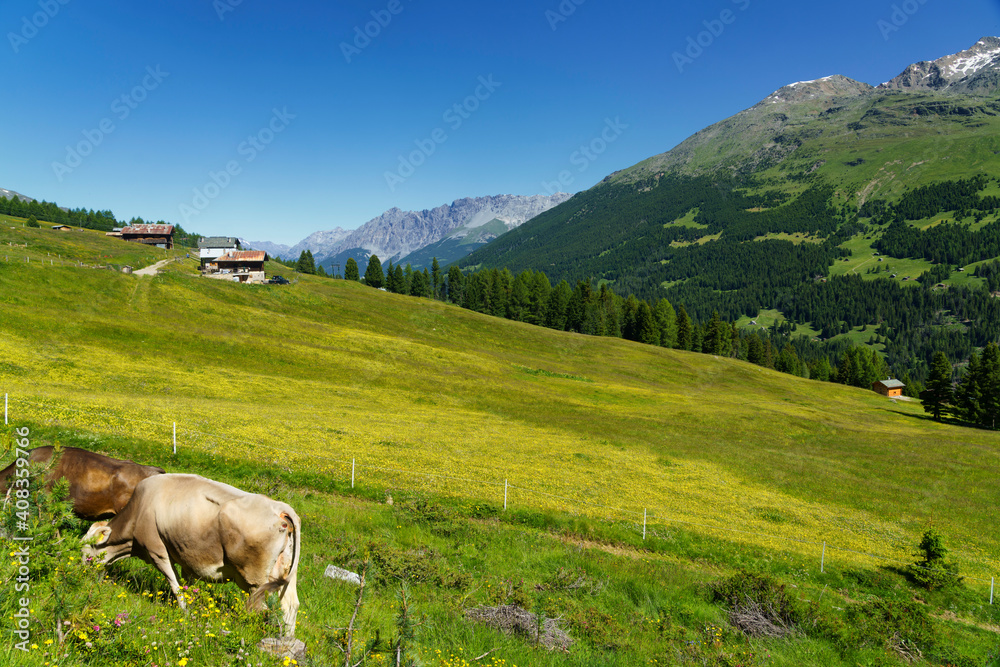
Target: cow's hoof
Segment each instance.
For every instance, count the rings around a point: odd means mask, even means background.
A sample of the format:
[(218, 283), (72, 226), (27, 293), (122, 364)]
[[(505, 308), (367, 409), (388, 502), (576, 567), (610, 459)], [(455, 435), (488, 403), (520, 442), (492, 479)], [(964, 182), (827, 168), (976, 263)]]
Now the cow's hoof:
[(261, 650), (280, 658), (285, 657), (289, 657), (296, 660), (303, 660), (306, 654), (306, 646), (304, 642), (293, 637), (286, 637), (282, 638), (263, 638), (258, 646)]

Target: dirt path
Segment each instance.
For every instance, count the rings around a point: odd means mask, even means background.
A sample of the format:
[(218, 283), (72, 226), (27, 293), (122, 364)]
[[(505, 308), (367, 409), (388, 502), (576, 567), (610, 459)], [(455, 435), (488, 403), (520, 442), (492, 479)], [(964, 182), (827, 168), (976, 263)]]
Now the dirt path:
[(148, 267), (134, 271), (132, 275), (141, 276), (153, 276), (157, 275), (162, 267), (175, 260), (172, 258), (167, 258), (169, 259), (162, 260)]

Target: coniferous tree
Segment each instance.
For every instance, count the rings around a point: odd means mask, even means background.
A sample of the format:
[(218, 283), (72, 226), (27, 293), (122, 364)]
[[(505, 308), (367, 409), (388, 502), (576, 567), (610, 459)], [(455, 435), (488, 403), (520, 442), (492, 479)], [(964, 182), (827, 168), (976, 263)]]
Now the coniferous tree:
[(403, 271), (404, 280), (400, 288), (402, 294), (410, 294), (411, 292), (413, 280), (413, 271), (412, 266), (408, 263)]
[(660, 346), (671, 348), (676, 344), (677, 334), (677, 317), (674, 309), (667, 299), (660, 299), (653, 310), (654, 317), (659, 331)]
[(979, 423), (985, 427), (994, 429), (1000, 426), (1000, 346), (996, 343), (990, 343), (984, 348), (982, 356), (980, 415)]
[(393, 285), (394, 283), (396, 293), (403, 293), (406, 282), (402, 266), (397, 263), (393, 269)]
[(627, 340), (636, 341), (640, 340), (638, 321), (640, 306), (640, 302), (634, 295), (630, 294), (624, 301), (622, 313), (622, 337)]
[(749, 335), (747, 343), (747, 361), (757, 365), (765, 366), (765, 354), (764, 345), (758, 333), (755, 331)]
[(30, 228), (39, 228), (40, 224), (33, 214), (26, 220), (26, 226)]
[(720, 319), (718, 311), (713, 311), (712, 317), (706, 326), (703, 339), (702, 349), (703, 353), (717, 355), (723, 353), (723, 340), (724, 336), (723, 327), (724, 323)]
[(562, 331), (565, 330), (567, 310), (572, 291), (567, 282), (563, 279), (550, 293), (546, 304), (545, 323), (546, 327)]
[(588, 304), (591, 297), (591, 287), (589, 282), (579, 280), (572, 292), (567, 308), (567, 316), (566, 331), (582, 332)]
[(647, 301), (640, 301), (638, 312), (636, 316), (636, 323), (635, 327), (638, 341), (650, 345), (659, 345), (660, 339), (659, 328), (658, 330), (652, 310)]
[(953, 394), (952, 377), (953, 369), (944, 352), (937, 352), (932, 362), (926, 388), (921, 395), (921, 401), (926, 412), (931, 412), (935, 421), (941, 421), (943, 415), (947, 413), (953, 400)]
[(970, 357), (964, 374), (954, 393), (956, 410), (959, 416), (970, 423), (977, 424), (981, 423), (980, 415), (982, 394), (980, 387), (982, 380), (982, 366), (979, 354), (973, 351)]
[(346, 280), (358, 281), (360, 277), (359, 274), (359, 268), (356, 261), (353, 257), (349, 257), (345, 263), (344, 278)]
[(315, 261), (311, 251), (307, 249), (302, 251), (294, 269), (298, 272), (311, 275), (316, 273)]
[(489, 301), (489, 313), (497, 317), (507, 317), (511, 284), (514, 278), (508, 269), (500, 271), (495, 270), (491, 271), (491, 281), (489, 287), (488, 297)]
[(413, 273), (412, 282), (410, 292), (411, 296), (424, 297), (429, 297), (431, 294), (431, 290), (429, 282), (429, 276), (425, 269), (423, 272), (419, 271)]
[(464, 301), (463, 285), (464, 277), (461, 271), (457, 266), (454, 265), (449, 268), (447, 279), (447, 297), (450, 302), (460, 304)]
[(374, 288), (383, 288), (385, 277), (378, 256), (373, 254), (369, 258), (368, 264), (364, 278), (367, 285)]
[(395, 284), (394, 269), (391, 258), (390, 258), (385, 266), (383, 267), (385, 276), (384, 286), (386, 290), (392, 293), (398, 293), (397, 289), (395, 289)]
[(439, 263), (437, 258), (433, 256), (432, 261), (431, 275), (433, 292), (432, 296), (436, 299), (440, 298), (442, 282), (442, 276)]
[(514, 280), (511, 287), (510, 301), (509, 305), (510, 319), (522, 322), (527, 322), (530, 314), (530, 294), (527, 282), (531, 279), (528, 271), (522, 271)]
[(677, 307), (677, 339), (675, 347), (681, 350), (691, 350), (693, 342), (693, 333), (691, 321), (683, 305)]

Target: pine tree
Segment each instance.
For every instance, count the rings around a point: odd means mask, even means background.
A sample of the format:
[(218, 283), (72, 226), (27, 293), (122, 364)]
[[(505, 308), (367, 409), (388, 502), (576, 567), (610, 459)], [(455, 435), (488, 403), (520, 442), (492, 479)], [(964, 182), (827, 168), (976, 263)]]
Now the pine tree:
[(939, 351), (935, 355), (932, 362), (926, 390), (920, 395), (925, 411), (933, 414), (933, 418), (937, 421), (941, 421), (942, 417), (948, 410), (953, 399), (952, 374), (952, 367), (944, 352)]
[[(393, 269), (393, 282), (396, 293), (403, 293), (406, 283), (406, 282), (402, 266), (397, 263)], [(388, 281), (388, 274), (387, 279)]]
[(683, 305), (677, 307), (677, 335), (676, 348), (682, 350), (691, 350), (693, 342), (693, 336), (692, 323)]
[(765, 354), (764, 345), (758, 333), (755, 331), (749, 335), (747, 343), (747, 361), (757, 365), (765, 366)]
[(422, 272), (418, 271), (413, 273), (410, 294), (417, 297), (426, 297), (430, 296), (429, 277), (426, 270)]
[(300, 273), (307, 274), (315, 274), (316, 272), (315, 261), (311, 251), (307, 249), (301, 252), (297, 264), (296, 262), (295, 270)]
[(464, 277), (460, 269), (453, 264), (449, 269), (447, 279), (447, 297), (450, 302), (458, 304), (462, 303), (464, 299), (463, 285), (464, 281)]
[(439, 263), (437, 258), (433, 256), (432, 261), (431, 275), (433, 291), (432, 297), (436, 299), (440, 298), (440, 292), (442, 284), (442, 276)]
[(367, 268), (364, 276), (365, 282), (368, 286), (378, 289), (384, 286), (385, 277), (378, 256), (374, 254), (370, 256)]
[(670, 348), (674, 347), (677, 337), (677, 317), (674, 309), (667, 299), (660, 299), (653, 311), (656, 322), (659, 329), (661, 346)]
[(26, 226), (30, 228), (39, 228), (40, 224), (34, 215), (32, 215), (27, 219)]
[(359, 270), (357, 262), (353, 257), (349, 257), (346, 262), (344, 273), (344, 279), (348, 280), (359, 281)]
[(717, 355), (722, 353), (723, 349), (723, 323), (720, 319), (718, 311), (713, 311), (712, 316), (705, 330), (702, 347), (702, 351), (706, 354), (710, 354)]
[(640, 304), (636, 319), (636, 326), (637, 340), (643, 343), (653, 345), (659, 345), (660, 340), (659, 331), (656, 324), (652, 309), (644, 299)]
[(395, 283), (394, 268), (390, 257), (385, 267), (385, 279), (384, 286), (386, 290), (392, 293), (398, 293)]
[(1000, 346), (996, 343), (990, 343), (984, 348), (982, 356), (982, 379), (980, 385), (981, 391), (979, 423), (983, 426), (994, 429), (1000, 426)]
[(970, 356), (965, 372), (955, 392), (955, 403), (958, 414), (961, 418), (973, 424), (981, 424), (980, 413), (981, 407), (980, 403), (982, 396), (980, 385), (982, 381), (982, 366), (979, 354), (973, 351)]
[(570, 298), (572, 294), (572, 290), (566, 281), (562, 280), (551, 292), (546, 305), (545, 326), (561, 331), (565, 330), (567, 309)]

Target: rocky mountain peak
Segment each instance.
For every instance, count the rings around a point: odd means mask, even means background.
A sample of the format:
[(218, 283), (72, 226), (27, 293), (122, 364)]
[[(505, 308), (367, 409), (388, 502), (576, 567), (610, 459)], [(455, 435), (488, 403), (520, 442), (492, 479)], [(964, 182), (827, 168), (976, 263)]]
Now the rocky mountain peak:
[(1000, 37), (984, 37), (969, 49), (931, 61), (922, 61), (911, 65), (895, 78), (879, 86), (879, 90), (925, 90), (981, 93), (996, 90), (1000, 81)]
[[(280, 254), (284, 257), (296, 257), (308, 248), (319, 261), (353, 249), (363, 249), (369, 254), (376, 254), (383, 260), (399, 258), (440, 240), (461, 228), (474, 229), (499, 219), (509, 230), (569, 199), (571, 194), (557, 193), (551, 196), (541, 195), (528, 196), (502, 195), (458, 199), (449, 204), (421, 211), (404, 211), (395, 206), (352, 231), (340, 229), (316, 232)], [(256, 246), (267, 246), (263, 242)]]
[(851, 97), (871, 92), (874, 88), (868, 84), (851, 79), (841, 75), (833, 75), (814, 80), (797, 82), (787, 85), (776, 91), (762, 101), (759, 105), (770, 105), (784, 103), (798, 103), (813, 100), (850, 96)]

